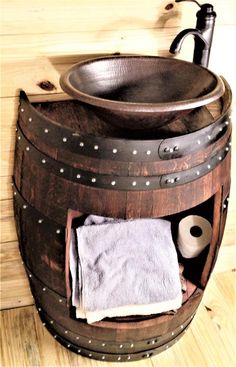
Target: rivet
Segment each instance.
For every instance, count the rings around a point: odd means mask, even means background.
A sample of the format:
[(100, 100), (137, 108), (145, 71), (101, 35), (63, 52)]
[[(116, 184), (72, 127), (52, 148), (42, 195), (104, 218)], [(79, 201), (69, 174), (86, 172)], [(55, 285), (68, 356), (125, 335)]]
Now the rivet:
[(167, 184), (171, 182), (171, 180), (170, 179), (166, 179), (165, 183), (166, 181), (166, 185)]
[(17, 126), (15, 129), (16, 133), (18, 130)]
[(175, 181), (175, 179), (170, 179), (170, 183), (174, 183)]
[(167, 345), (166, 348), (167, 349), (170, 347)]
[(87, 342), (91, 344), (92, 342), (92, 340), (90, 340)]
[(146, 186), (148, 186), (150, 185), (150, 181), (146, 181), (145, 185), (146, 183)]
[(44, 286), (43, 291), (46, 291), (46, 287), (45, 288)]
[(53, 324), (55, 322), (52, 320), (51, 319), (50, 324)]
[(183, 325), (182, 324), (180, 328), (183, 329)]
[(122, 348), (123, 348), (123, 345), (121, 343), (119, 347)]
[(96, 178), (92, 178), (91, 181), (91, 182), (95, 183), (96, 182)]
[(55, 340), (57, 337), (57, 335), (54, 335)]
[(133, 150), (132, 153), (134, 155), (138, 154), (137, 153), (137, 150)]
[(229, 142), (229, 146), (232, 146), (232, 142)]
[(211, 140), (211, 135), (208, 135), (208, 140)]
[(137, 182), (136, 184), (136, 181), (133, 181), (132, 184), (132, 186), (136, 186)]
[(105, 360), (105, 356), (103, 354), (102, 359), (103, 360)]
[(150, 155), (151, 153), (150, 149), (149, 151), (148, 149), (146, 152), (147, 155)]
[(210, 163), (209, 165), (208, 163), (207, 168), (210, 169), (211, 167)]
[(229, 197), (228, 196), (226, 200), (229, 201)]
[(149, 357), (151, 356), (148, 354), (146, 354), (147, 359)]
[(79, 349), (78, 348), (77, 353), (81, 353), (81, 349)]
[(169, 147), (165, 147), (164, 150), (164, 152), (169, 152), (170, 148)]
[(29, 277), (32, 278), (32, 274), (29, 274)]
[(65, 330), (65, 334), (68, 334), (68, 332), (69, 331)]
[(38, 308), (38, 311), (41, 312), (41, 308)]
[(59, 303), (62, 303), (62, 299), (59, 299)]
[(69, 349), (71, 345), (69, 344), (67, 346)]
[(171, 333), (172, 337), (175, 333), (173, 332)]
[(14, 196), (18, 195), (17, 194), (17, 192), (14, 192)]
[(60, 232), (60, 229), (57, 229), (56, 232), (58, 234), (60, 234), (61, 230)]
[(21, 138), (21, 136), (18, 136), (18, 140), (22, 139)]
[(169, 152), (170, 150), (170, 153), (173, 153), (174, 149), (172, 148), (170, 148)]
[(111, 151), (115, 154), (117, 153), (117, 149), (115, 148)]
[(229, 147), (227, 147), (226, 146), (225, 151), (229, 151)]
[(131, 357), (129, 356), (127, 358), (129, 361)]
[(32, 118), (30, 116), (28, 119), (29, 122), (32, 122)]
[(227, 205), (225, 204), (224, 203), (223, 208), (226, 209)]
[(26, 150), (27, 151), (31, 150), (30, 149), (27, 145)]
[(111, 184), (113, 187), (116, 183), (116, 181), (112, 181)]
[(99, 149), (98, 145), (95, 145), (94, 148), (94, 150), (98, 150)]
[(46, 163), (46, 160), (44, 159), (43, 158), (41, 162), (44, 164)]
[(104, 343), (102, 343), (102, 346), (106, 346), (106, 344)]
[(24, 112), (24, 108), (21, 108), (21, 112)]
[(199, 140), (197, 140), (197, 144), (200, 145), (201, 143), (201, 141)]
[(79, 340), (81, 338), (78, 336), (77, 335), (76, 340)]
[(45, 326), (47, 324), (45, 322), (41, 325)]
[(60, 170), (60, 173), (64, 173), (64, 169), (62, 167)]
[(221, 128), (220, 126), (219, 131), (222, 132), (223, 130), (222, 126)]
[(89, 353), (89, 357), (92, 357), (92, 353)]
[(134, 346), (133, 342), (130, 346), (132, 349)]
[(175, 177), (174, 181), (177, 182), (181, 179), (179, 177)]
[(43, 219), (39, 219), (38, 222), (40, 225), (43, 221)]
[(174, 148), (174, 151), (178, 151), (179, 149), (178, 145), (177, 147), (176, 145)]
[(65, 137), (64, 136), (62, 140), (64, 141), (62, 142), (67, 142), (67, 138)]
[(218, 158), (221, 162), (222, 158), (220, 155)]
[(229, 123), (229, 121), (225, 121), (225, 125), (228, 125)]
[(27, 207), (27, 205), (23, 205), (23, 209), (26, 209)]
[(79, 174), (77, 174), (76, 178), (79, 179), (81, 178), (81, 175)]
[(24, 262), (22, 260), (21, 264), (24, 265)]
[(83, 141), (82, 143), (81, 141), (79, 145), (81, 146), (79, 147), (81, 147), (85, 146), (84, 145)]
[(48, 129), (44, 129), (44, 133), (48, 133), (50, 131)]
[(117, 359), (117, 360), (121, 360), (121, 359), (120, 355)]

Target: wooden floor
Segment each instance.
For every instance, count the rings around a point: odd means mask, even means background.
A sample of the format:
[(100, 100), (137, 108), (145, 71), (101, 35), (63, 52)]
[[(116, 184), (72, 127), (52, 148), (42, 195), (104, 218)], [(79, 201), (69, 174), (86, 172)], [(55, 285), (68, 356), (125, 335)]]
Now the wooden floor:
[(41, 322), (34, 306), (30, 306), (1, 311), (1, 343), (2, 367), (82, 367), (84, 366), (101, 367), (111, 366), (148, 367), (236, 367), (236, 319), (235, 296), (236, 274), (234, 269), (230, 271), (213, 274), (206, 290), (200, 307), (190, 327), (184, 336), (170, 349), (148, 360), (138, 362), (122, 363), (115, 363), (99, 362), (78, 356), (61, 346), (47, 331), (43, 326)]

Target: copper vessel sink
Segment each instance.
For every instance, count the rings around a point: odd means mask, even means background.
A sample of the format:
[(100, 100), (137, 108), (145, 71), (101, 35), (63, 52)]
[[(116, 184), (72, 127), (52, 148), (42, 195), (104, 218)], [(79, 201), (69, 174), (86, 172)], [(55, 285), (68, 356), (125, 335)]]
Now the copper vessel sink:
[(152, 56), (109, 56), (80, 62), (65, 72), (61, 77), (60, 82), (62, 89), (70, 95), (82, 102), (85, 108), (94, 113), (103, 121), (126, 129), (148, 129), (158, 127), (175, 120), (181, 116), (188, 113), (193, 109), (208, 104), (221, 97), (224, 92), (224, 85), (221, 79), (209, 70), (201, 66), (181, 60)]

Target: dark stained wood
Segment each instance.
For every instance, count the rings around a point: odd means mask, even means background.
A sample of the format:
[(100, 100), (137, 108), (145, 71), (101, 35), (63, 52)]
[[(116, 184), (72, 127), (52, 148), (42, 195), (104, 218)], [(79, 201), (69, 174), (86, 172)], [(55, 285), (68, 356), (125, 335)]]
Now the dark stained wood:
[[(227, 210), (222, 210), (230, 189), (230, 155), (228, 144), (232, 126), (225, 124), (225, 130), (214, 139), (210, 140), (204, 148), (192, 151), (187, 151), (179, 158), (162, 159), (161, 156), (148, 161), (127, 159), (123, 160), (105, 159), (100, 155), (93, 157), (71, 152), (64, 147), (51, 144), (30, 128), (29, 121), (19, 113), (19, 123), (27, 139), (30, 149), (26, 150), (21, 139), (16, 142), (14, 177), (17, 193), (14, 197), (14, 208), (21, 253), (28, 273), (34, 298), (52, 331), (59, 335), (65, 340), (78, 346), (86, 347), (90, 339), (95, 341), (92, 347), (96, 351), (100, 351), (103, 342), (108, 344), (107, 353), (121, 354), (120, 344), (125, 343), (135, 344), (133, 352), (146, 351), (152, 347), (148, 344), (152, 338), (157, 338), (159, 345), (169, 343), (174, 337), (172, 333), (179, 334), (196, 312), (217, 256), (224, 230)], [(80, 222), (88, 213), (117, 218), (146, 218), (159, 217), (169, 219), (172, 224), (174, 242), (176, 242), (177, 226), (182, 215), (197, 214), (205, 216), (212, 223), (213, 231), (211, 243), (199, 257), (186, 265), (186, 273), (198, 288), (193, 295), (189, 294), (182, 306), (176, 313), (104, 320), (89, 326), (85, 321), (75, 319), (74, 310), (70, 303), (71, 291), (69, 268), (69, 249), (72, 227), (76, 221)], [(31, 154), (33, 146), (56, 162), (64, 163), (71, 167), (110, 177), (138, 177), (159, 176), (161, 181), (163, 175), (195, 169), (200, 164), (206, 164), (211, 157), (216, 156), (224, 149), (225, 156), (205, 174), (183, 184), (172, 187), (164, 187), (153, 189), (133, 190), (129, 188), (117, 189), (95, 187), (62, 176)], [(51, 124), (62, 129), (63, 125), (78, 133), (93, 134), (102, 138), (111, 137), (126, 138), (125, 143), (128, 147), (132, 138), (141, 138), (134, 132), (124, 133), (124, 131), (106, 124), (98, 119), (92, 120), (91, 114), (75, 101), (36, 104), (33, 108), (30, 104), (26, 108), (37, 110), (38, 116), (45, 115)], [(187, 140), (190, 133), (210, 126), (228, 110), (231, 98), (230, 92), (226, 87), (226, 95), (220, 100), (209, 106), (194, 110), (188, 115), (155, 131), (145, 133), (145, 135), (158, 140), (158, 149), (161, 149), (161, 139), (183, 136)]]

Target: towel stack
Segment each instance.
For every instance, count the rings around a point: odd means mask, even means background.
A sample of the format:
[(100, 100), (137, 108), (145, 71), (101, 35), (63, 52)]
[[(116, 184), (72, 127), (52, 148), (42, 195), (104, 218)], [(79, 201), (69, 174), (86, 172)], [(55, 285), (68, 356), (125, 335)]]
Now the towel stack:
[(171, 235), (170, 222), (160, 219), (114, 220), (115, 219), (95, 216), (88, 216), (83, 226), (73, 230), (70, 251), (70, 268), (72, 279), (72, 305), (76, 307), (76, 317), (81, 318), (86, 318), (88, 323), (96, 322), (106, 317), (155, 314), (179, 308), (182, 302), (182, 296), (178, 262), (176, 250)]

